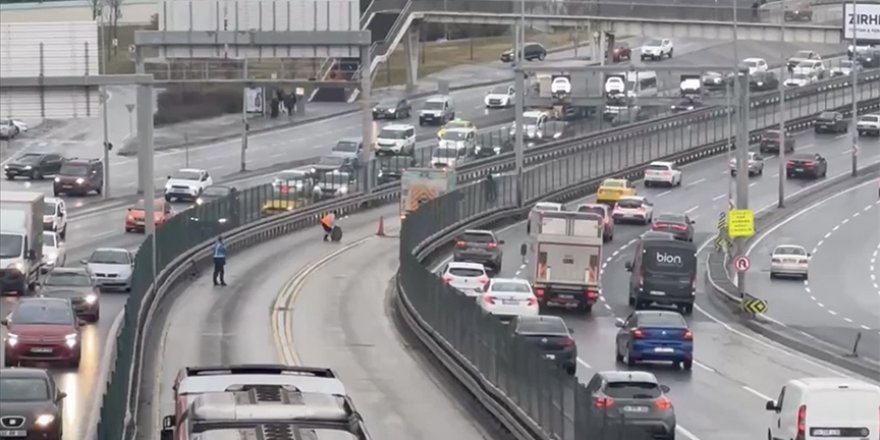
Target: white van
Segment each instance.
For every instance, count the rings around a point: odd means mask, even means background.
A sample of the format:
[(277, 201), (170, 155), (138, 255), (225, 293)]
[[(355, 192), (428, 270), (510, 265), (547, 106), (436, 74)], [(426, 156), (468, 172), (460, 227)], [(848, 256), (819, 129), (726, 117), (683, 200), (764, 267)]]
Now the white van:
[(414, 126), (407, 124), (389, 124), (382, 127), (377, 137), (375, 151), (377, 155), (389, 154), (396, 155), (414, 156), (416, 143), (416, 131)]
[(852, 379), (840, 378), (803, 378), (789, 381), (782, 389), (777, 400), (767, 402), (766, 409), (772, 413), (767, 436), (772, 440), (826, 440), (830, 438), (837, 440), (874, 440), (880, 438), (880, 386)]
[[(658, 85), (656, 72), (652, 71), (639, 71), (635, 72), (626, 72), (626, 86), (627, 96), (631, 98), (656, 97), (658, 94)], [(606, 84), (606, 90), (608, 85)]]

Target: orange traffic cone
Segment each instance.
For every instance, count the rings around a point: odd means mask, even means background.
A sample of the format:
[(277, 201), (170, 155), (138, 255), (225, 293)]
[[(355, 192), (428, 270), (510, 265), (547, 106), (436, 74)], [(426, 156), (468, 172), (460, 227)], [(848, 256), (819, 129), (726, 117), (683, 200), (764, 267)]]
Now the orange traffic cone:
[(384, 217), (380, 216), (380, 217), (377, 234), (375, 235), (382, 237), (386, 236), (384, 229)]

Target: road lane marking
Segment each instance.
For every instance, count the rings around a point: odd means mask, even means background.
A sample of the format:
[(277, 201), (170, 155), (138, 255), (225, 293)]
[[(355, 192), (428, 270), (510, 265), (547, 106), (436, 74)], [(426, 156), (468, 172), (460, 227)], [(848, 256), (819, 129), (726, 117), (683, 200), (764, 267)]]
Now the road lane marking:
[(827, 310), (829, 314), (834, 315), (832, 316), (837, 316), (837, 312), (833, 310), (829, 310), (831, 309)]
[(693, 186), (697, 185), (706, 181), (706, 179), (704, 178), (700, 178), (702, 179), (699, 179), (687, 184), (686, 186)]
[(755, 389), (745, 385), (742, 385), (742, 389), (762, 399), (762, 400), (769, 401), (774, 400), (774, 399), (756, 390)]
[(712, 198), (712, 201), (717, 201), (722, 199), (729, 196), (727, 195), (729, 194), (722, 194), (718, 196)]
[(699, 209), (699, 205), (696, 205), (686, 210), (685, 213), (688, 214), (698, 209)]
[(685, 437), (689, 440), (699, 440), (701, 439), (683, 427), (682, 425), (678, 424), (676, 427), (676, 432), (677, 432)]
[(666, 196), (667, 195), (673, 192), (671, 190), (667, 190), (667, 191), (662, 192), (656, 195), (657, 198)]

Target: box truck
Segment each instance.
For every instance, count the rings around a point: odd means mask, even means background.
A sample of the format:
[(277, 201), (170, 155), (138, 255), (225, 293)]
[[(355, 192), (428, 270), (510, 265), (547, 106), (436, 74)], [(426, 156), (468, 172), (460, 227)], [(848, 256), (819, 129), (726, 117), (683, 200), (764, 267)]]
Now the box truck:
[(0, 292), (15, 292), (22, 295), (33, 289), (37, 284), (42, 264), (44, 198), (43, 193), (11, 191), (0, 191)]

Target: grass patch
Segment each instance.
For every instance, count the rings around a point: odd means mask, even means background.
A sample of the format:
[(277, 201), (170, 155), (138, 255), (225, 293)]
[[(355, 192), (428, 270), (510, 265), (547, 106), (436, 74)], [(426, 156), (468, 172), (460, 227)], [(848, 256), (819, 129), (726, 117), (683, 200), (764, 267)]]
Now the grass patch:
[[(494, 37), (482, 37), (441, 42), (430, 42), (422, 44), (418, 74), (419, 78), (459, 65), (486, 63), (499, 60), (501, 53), (511, 48), (513, 44), (513, 37), (509, 35)], [(406, 84), (405, 51), (401, 42), (387, 62), (380, 65), (372, 87), (379, 87)], [(548, 50), (563, 48), (574, 43), (574, 32), (566, 31), (549, 33), (529, 33), (526, 41), (542, 43)]]

